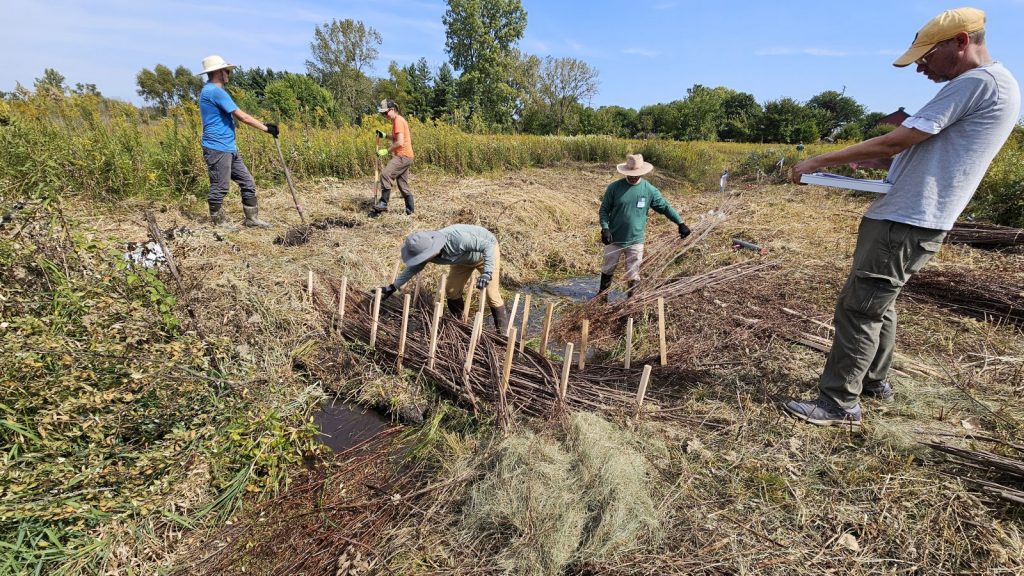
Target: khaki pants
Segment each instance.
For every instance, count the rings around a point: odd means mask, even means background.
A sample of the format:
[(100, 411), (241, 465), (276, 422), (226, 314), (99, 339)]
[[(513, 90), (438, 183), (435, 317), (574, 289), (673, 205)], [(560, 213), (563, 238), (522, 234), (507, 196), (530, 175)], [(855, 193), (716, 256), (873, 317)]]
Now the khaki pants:
[(637, 244), (626, 247), (620, 246), (613, 243), (605, 246), (602, 266), (600, 271), (605, 275), (613, 275), (621, 257), (625, 258), (626, 281), (636, 281), (640, 279), (640, 267), (643, 259), (644, 243)]
[[(451, 299), (458, 299), (463, 298), (468, 284), (474, 270), (483, 272), (484, 261), (475, 264), (467, 265), (451, 265), (446, 286), (446, 298)], [(492, 307), (499, 307), (505, 305), (500, 292), (499, 280), (500, 274), (500, 248), (495, 245), (495, 263), (491, 280), (486, 289), (486, 297), (488, 305)], [(475, 285), (472, 294), (476, 294)]]
[(380, 175), (381, 185), (381, 198), (385, 203), (389, 202), (391, 189), (397, 184), (398, 189), (404, 198), (411, 198), (413, 195), (408, 182), (408, 173), (413, 161), (412, 158), (401, 156), (393, 156), (382, 170)]
[(835, 338), (819, 382), (819, 392), (847, 410), (857, 405), (864, 385), (882, 382), (887, 378), (893, 355), (897, 322), (895, 302), (903, 285), (939, 251), (946, 232), (889, 221), (863, 218), (860, 224), (851, 273), (839, 295), (834, 314)]

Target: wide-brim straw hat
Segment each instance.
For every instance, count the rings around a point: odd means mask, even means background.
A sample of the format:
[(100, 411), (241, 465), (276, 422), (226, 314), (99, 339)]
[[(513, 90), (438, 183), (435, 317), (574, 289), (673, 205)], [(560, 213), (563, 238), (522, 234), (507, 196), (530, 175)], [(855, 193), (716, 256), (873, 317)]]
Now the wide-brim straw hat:
[(408, 235), (401, 249), (401, 257), (406, 266), (414, 266), (423, 263), (439, 254), (446, 242), (445, 236), (437, 231), (421, 231)]
[(972, 33), (984, 29), (986, 17), (984, 11), (974, 8), (965, 7), (944, 11), (924, 25), (917, 33), (910, 48), (892, 64), (897, 67), (905, 67), (915, 62), (932, 49), (936, 44), (954, 37), (961, 32)]
[(631, 154), (627, 156), (625, 163), (617, 164), (616, 168), (618, 172), (627, 176), (638, 176), (646, 174), (653, 170), (653, 165), (644, 161), (642, 154)]
[(202, 63), (203, 68), (201, 72), (195, 75), (200, 75), (223, 69), (234, 70), (237, 66), (226, 62), (220, 55), (211, 55), (203, 58)]

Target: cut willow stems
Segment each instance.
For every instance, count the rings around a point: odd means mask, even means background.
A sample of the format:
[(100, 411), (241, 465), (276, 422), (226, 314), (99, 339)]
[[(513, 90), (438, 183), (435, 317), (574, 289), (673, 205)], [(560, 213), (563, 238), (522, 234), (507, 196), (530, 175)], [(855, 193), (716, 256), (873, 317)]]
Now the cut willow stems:
[(525, 350), (525, 345), (527, 337), (528, 322), (530, 310), (531, 299), (531, 295), (527, 294), (524, 299), (522, 320), (521, 324), (521, 328), (519, 331), (519, 351), (522, 352)]
[(381, 288), (377, 288), (374, 293), (374, 297), (372, 305), (372, 311), (370, 332), (368, 344), (371, 349), (375, 346), (377, 336), (382, 293)]
[(569, 377), (572, 360), (574, 344), (570, 342), (566, 344), (566, 345), (563, 357), (563, 363), (560, 382), (559, 385), (559, 401), (564, 406), (566, 397)]
[(513, 304), (508, 316), (507, 327), (506, 332), (506, 336), (510, 335), (512, 331), (515, 324), (515, 319), (520, 299), (520, 294), (516, 293), (514, 297)]
[(549, 339), (554, 307), (554, 303), (548, 303), (546, 306), (543, 324), (543, 330), (540, 343), (539, 351), (542, 355), (547, 353), (547, 350)]
[(581, 327), (581, 340), (579, 354), (578, 369), (582, 371), (585, 367), (585, 361), (588, 347), (589, 327), (589, 320), (583, 320)]
[(658, 315), (659, 344), (660, 348), (660, 365), (664, 367), (667, 363), (667, 347), (666, 336), (665, 313), (665, 302), (663, 297), (659, 297), (657, 301)]
[(403, 307), (400, 332), (399, 337), (399, 342), (397, 352), (397, 359), (396, 364), (398, 369), (401, 370), (406, 345), (408, 326), (409, 315), (412, 297), (408, 294), (404, 294)]
[(625, 340), (624, 369), (630, 369), (633, 334), (633, 319), (631, 316), (627, 321)]
[(431, 324), (430, 340), (428, 350), (428, 369), (433, 370), (435, 366), (438, 335), (438, 331), (443, 310), (443, 305), (441, 301), (436, 301), (434, 308), (434, 312)]
[(650, 365), (645, 365), (643, 369), (639, 386), (637, 391), (636, 402), (636, 415), (639, 416), (641, 412), (643, 402), (645, 397), (652, 368)]

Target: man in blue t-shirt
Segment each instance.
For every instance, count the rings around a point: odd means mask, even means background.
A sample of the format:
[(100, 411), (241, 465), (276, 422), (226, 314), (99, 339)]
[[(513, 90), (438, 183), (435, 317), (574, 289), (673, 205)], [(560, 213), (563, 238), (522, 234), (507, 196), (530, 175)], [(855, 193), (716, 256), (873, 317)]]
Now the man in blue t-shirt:
[(203, 71), (199, 74), (207, 74), (208, 81), (202, 88), (199, 98), (199, 105), (203, 126), (202, 145), (204, 159), (208, 168), (210, 183), (208, 202), (211, 219), (217, 226), (226, 223), (227, 218), (222, 209), (223, 200), (229, 189), (230, 180), (234, 180), (240, 186), (245, 217), (243, 225), (265, 228), (271, 225), (259, 218), (255, 184), (236, 147), (234, 119), (266, 132), (277, 138), (279, 128), (273, 123), (262, 123), (237, 107), (223, 86), (229, 81), (231, 71), (237, 66), (229, 64), (220, 56), (212, 55), (202, 59)]

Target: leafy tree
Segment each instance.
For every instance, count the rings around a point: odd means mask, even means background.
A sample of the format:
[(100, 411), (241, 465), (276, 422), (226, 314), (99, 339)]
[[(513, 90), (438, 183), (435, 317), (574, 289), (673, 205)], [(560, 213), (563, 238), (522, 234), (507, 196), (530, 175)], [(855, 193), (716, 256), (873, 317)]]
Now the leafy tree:
[(449, 64), (445, 62), (439, 68), (433, 83), (431, 99), (431, 108), (433, 113), (433, 117), (449, 121), (454, 119), (457, 104), (456, 83), (453, 72)]
[(315, 28), (314, 39), (310, 44), (311, 59), (306, 61), (308, 72), (315, 80), (330, 91), (343, 114), (354, 121), (373, 109), (373, 83), (367, 74), (378, 54), (377, 48), (382, 42), (382, 37), (374, 28), (365, 26), (362, 22), (349, 19), (340, 21), (336, 19)]
[(235, 69), (231, 75), (229, 86), (229, 91), (236, 90), (243, 90), (261, 101), (264, 98), (266, 87), (271, 82), (285, 78), (289, 73), (283, 72), (278, 73), (269, 68), (263, 69), (259, 67), (251, 68), (242, 68), (240, 67)]
[(731, 92), (722, 103), (724, 122), (719, 126), (718, 136), (720, 140), (731, 141), (752, 141), (756, 136), (757, 130), (763, 114), (763, 109), (752, 94), (741, 92), (729, 91)]
[(95, 84), (89, 83), (76, 83), (74, 88), (71, 89), (71, 93), (77, 95), (86, 95), (98, 97), (102, 97), (102, 95)]
[(813, 97), (807, 102), (807, 109), (821, 112), (817, 115), (817, 122), (820, 138), (831, 137), (837, 130), (849, 123), (859, 123), (864, 117), (866, 109), (852, 98), (834, 90), (827, 90)]
[(263, 98), (263, 107), (274, 115), (276, 118), (284, 120), (291, 120), (295, 119), (299, 111), (299, 101), (295, 93), (286, 80), (275, 80), (266, 85)]
[(470, 117), (479, 115), (488, 125), (507, 126), (513, 120), (513, 109), (518, 98), (515, 90), (509, 83), (518, 60), (515, 48), (525, 31), (527, 15), (519, 0), (447, 0), (448, 8), (442, 20), (446, 28), (445, 48), (454, 69), (461, 72), (457, 85), (459, 97), (467, 106)]
[(759, 129), (759, 135), (762, 141), (768, 142), (791, 143), (809, 142), (818, 141), (819, 131), (813, 113), (794, 99), (787, 97), (765, 103), (763, 119)]
[(407, 113), (423, 121), (433, 117), (432, 97), (433, 98), (432, 74), (426, 59), (422, 57), (416, 62), (403, 68), (408, 82), (408, 97), (405, 101), (405, 109)]
[(35, 91), (40, 94), (59, 95), (65, 95), (69, 90), (65, 84), (65, 77), (54, 69), (50, 68), (46, 68), (42, 77), (35, 79), (34, 84)]
[(597, 118), (594, 125), (605, 127), (606, 131), (598, 132), (610, 135), (629, 138), (634, 137), (640, 132), (637, 122), (638, 114), (636, 110), (619, 106), (602, 106), (596, 110)]
[(153, 70), (143, 69), (136, 75), (137, 93), (145, 100), (154, 104), (164, 113), (172, 106), (182, 102), (196, 101), (203, 84), (202, 79), (183, 66), (179, 66), (172, 72), (169, 67), (158, 63)]
[(567, 119), (571, 112), (579, 111), (583, 101), (588, 101), (598, 93), (598, 71), (583, 61), (573, 58), (554, 58), (548, 55), (539, 66), (536, 94), (540, 103), (544, 108), (548, 119), (549, 131), (555, 133), (565, 131)]

